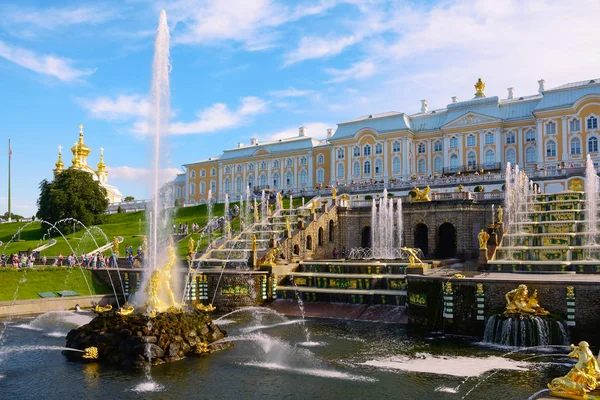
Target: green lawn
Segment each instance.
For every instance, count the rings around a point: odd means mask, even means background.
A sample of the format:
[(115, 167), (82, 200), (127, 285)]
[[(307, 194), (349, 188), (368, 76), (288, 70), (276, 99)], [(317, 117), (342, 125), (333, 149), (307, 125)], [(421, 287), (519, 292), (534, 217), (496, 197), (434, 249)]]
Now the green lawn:
[[(106, 215), (104, 223), (97, 226), (89, 227), (89, 232), (83, 229), (68, 235), (64, 238), (54, 231), (51, 236), (57, 240), (57, 244), (43, 251), (40, 255), (56, 256), (60, 253), (65, 256), (73, 251), (79, 255), (84, 252), (89, 252), (96, 248), (96, 241), (100, 246), (107, 243), (104, 234), (110, 242), (115, 236), (122, 236), (125, 240), (120, 246), (120, 254), (123, 255), (125, 247), (132, 245), (135, 252), (141, 241), (146, 229), (145, 211)], [(40, 222), (21, 223), (0, 223), (0, 241), (4, 242), (0, 248), (1, 252), (7, 255), (20, 251), (29, 251), (48, 241), (48, 235), (43, 242), (42, 238), (50, 227)], [(173, 224), (197, 222), (202, 227), (206, 224), (208, 217), (206, 204), (192, 207), (176, 207)], [(224, 212), (224, 204), (214, 204), (212, 216), (222, 216)], [(178, 244), (179, 254), (183, 257), (187, 256), (187, 238)], [(232, 221), (232, 230), (239, 230), (239, 220)], [(294, 207), (301, 205), (302, 199), (298, 198), (294, 200)], [(202, 241), (199, 251), (207, 245), (207, 237)], [(284, 207), (289, 209), (289, 199), (283, 199)], [(16, 232), (22, 227), (19, 242)], [(199, 238), (198, 234), (192, 235), (196, 242)], [(15, 239), (9, 244), (13, 235)], [(237, 203), (231, 203), (232, 207)]]
[[(15, 292), (18, 286), (17, 300), (40, 298), (37, 292), (56, 292), (66, 290), (72, 290), (82, 295), (90, 295), (90, 291), (79, 268), (48, 268), (22, 269), (17, 270), (11, 269), (0, 269), (0, 301), (9, 301), (14, 299)], [(94, 277), (92, 271), (88, 270), (82, 270), (93, 294), (109, 294), (113, 292), (104, 282)]]

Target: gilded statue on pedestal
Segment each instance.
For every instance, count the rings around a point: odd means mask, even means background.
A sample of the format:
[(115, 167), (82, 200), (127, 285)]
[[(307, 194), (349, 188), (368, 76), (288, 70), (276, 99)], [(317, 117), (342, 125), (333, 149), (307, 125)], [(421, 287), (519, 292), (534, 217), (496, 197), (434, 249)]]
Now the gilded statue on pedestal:
[[(149, 308), (154, 310), (163, 311), (171, 307), (178, 307), (171, 286), (171, 279), (172, 281), (171, 271), (175, 266), (177, 262), (177, 257), (172, 238), (167, 248), (168, 259), (166, 263), (162, 268), (158, 268), (153, 271), (145, 291), (148, 296), (146, 304)], [(166, 296), (161, 296), (161, 288), (166, 294)]]
[(403, 247), (402, 246), (401, 250), (408, 254), (409, 263), (408, 267), (417, 267), (426, 265), (423, 262), (418, 256), (419, 249)]
[(119, 239), (118, 237), (114, 237), (113, 242), (113, 253), (117, 254), (118, 256), (119, 248)]
[(497, 212), (497, 223), (502, 223), (503, 221), (503, 210), (501, 206), (499, 206)]
[(336, 188), (332, 186), (332, 199), (335, 200), (337, 199), (337, 190)]
[(257, 249), (257, 241), (256, 234), (253, 234), (252, 239), (252, 252), (255, 253)]
[(132, 306), (127, 302), (115, 312), (119, 315), (122, 316), (126, 316), (132, 314), (134, 311), (134, 307)]
[(574, 367), (563, 377), (555, 378), (548, 386), (551, 395), (558, 397), (573, 399), (587, 399), (589, 392), (599, 387), (600, 373), (600, 369), (597, 361), (589, 348), (589, 344), (585, 341), (581, 341), (577, 346), (573, 344), (570, 345), (571, 352), (567, 355), (572, 358), (577, 358), (578, 360)]
[(271, 249), (266, 255), (262, 263), (261, 262), (261, 266), (275, 266), (276, 264), (276, 258), (280, 250), (278, 247), (274, 247), (276, 248)]
[(483, 229), (481, 229), (478, 235), (479, 245), (480, 250), (487, 250), (487, 243), (490, 237), (490, 235)]
[(92, 311), (98, 314), (99, 314), (112, 311), (112, 305), (108, 304), (104, 305), (106, 306), (100, 306), (98, 303), (96, 306), (92, 308)]
[(188, 253), (190, 256), (195, 253), (195, 243), (194, 239), (190, 236), (188, 243)]
[(418, 187), (414, 187), (412, 191), (416, 194), (413, 198), (413, 201), (418, 202), (427, 202), (431, 201), (430, 194), (431, 190), (429, 186), (427, 186), (421, 191)]
[(516, 288), (505, 294), (507, 305), (504, 314), (505, 316), (518, 315), (547, 315), (550, 313), (541, 307), (538, 302), (537, 293), (535, 289), (531, 297), (528, 294), (528, 289), (526, 285), (522, 284)]

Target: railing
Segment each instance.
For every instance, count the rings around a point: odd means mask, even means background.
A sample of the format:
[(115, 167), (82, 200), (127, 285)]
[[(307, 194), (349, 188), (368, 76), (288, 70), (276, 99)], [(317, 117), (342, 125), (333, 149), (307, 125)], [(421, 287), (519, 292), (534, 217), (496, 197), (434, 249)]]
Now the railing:
[(497, 171), (502, 169), (502, 163), (498, 162), (492, 163), (470, 164), (453, 167), (443, 167), (443, 174), (451, 174), (459, 172), (464, 173), (479, 171)]

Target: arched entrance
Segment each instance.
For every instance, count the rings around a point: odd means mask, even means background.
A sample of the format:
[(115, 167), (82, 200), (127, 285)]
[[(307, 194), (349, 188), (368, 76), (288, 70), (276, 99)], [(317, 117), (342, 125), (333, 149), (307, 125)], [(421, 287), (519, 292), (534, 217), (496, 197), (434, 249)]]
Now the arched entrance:
[(415, 226), (414, 233), (414, 246), (422, 251), (425, 256), (429, 255), (428, 254), (428, 228), (424, 223), (420, 223)]
[(456, 234), (456, 229), (451, 223), (445, 222), (439, 227), (437, 249), (437, 256), (442, 259), (447, 258), (452, 258), (456, 256), (457, 243)]
[(318, 246), (323, 246), (323, 237), (324, 231), (322, 227), (319, 227), (318, 232)]
[(371, 231), (371, 227), (370, 226), (366, 226), (362, 229), (361, 234), (361, 247), (366, 248), (370, 248), (372, 245)]
[(312, 251), (312, 238), (309, 234), (306, 238), (306, 249)]

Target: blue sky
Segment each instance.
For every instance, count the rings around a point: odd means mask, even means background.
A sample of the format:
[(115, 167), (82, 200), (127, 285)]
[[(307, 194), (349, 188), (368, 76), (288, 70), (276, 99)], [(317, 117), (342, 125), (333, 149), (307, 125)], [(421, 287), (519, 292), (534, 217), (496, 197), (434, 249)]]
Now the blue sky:
[[(306, 125), (310, 136), (325, 137), (327, 128), (354, 117), (388, 111), (418, 112), (421, 99), (427, 99), (430, 109), (446, 107), (453, 95), (462, 100), (473, 97), (475, 80), (481, 76), (487, 84), (486, 93), (506, 98), (506, 87), (514, 87), (516, 96), (537, 93), (537, 79), (545, 78), (547, 89), (568, 82), (600, 77), (600, 55), (595, 32), (600, 15), (600, 2), (593, 0), (570, 1), (492, 0), (447, 1), (325, 0), (296, 1), (258, 0), (87, 1), (2, 1), (0, 8), (0, 213), (6, 211), (7, 163), (7, 138), (12, 138), (12, 211), (27, 216), (35, 214), (39, 181), (51, 177), (59, 144), (69, 149), (77, 139), (79, 123), (85, 126), (85, 142), (93, 149), (89, 164), (96, 165), (101, 145), (105, 148), (105, 163), (110, 167), (109, 182), (118, 186), (123, 194), (145, 199), (147, 192), (141, 181), (150, 163), (145, 127), (154, 38), (160, 9), (166, 9), (171, 31), (171, 147), (163, 152), (171, 158), (171, 175), (181, 164), (220, 154), (221, 150), (258, 136), (262, 141), (295, 135), (299, 126)], [(70, 165), (71, 154), (64, 151), (65, 164)]]

